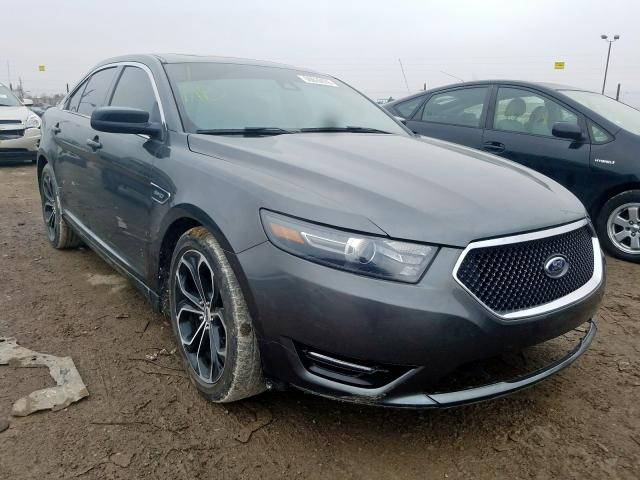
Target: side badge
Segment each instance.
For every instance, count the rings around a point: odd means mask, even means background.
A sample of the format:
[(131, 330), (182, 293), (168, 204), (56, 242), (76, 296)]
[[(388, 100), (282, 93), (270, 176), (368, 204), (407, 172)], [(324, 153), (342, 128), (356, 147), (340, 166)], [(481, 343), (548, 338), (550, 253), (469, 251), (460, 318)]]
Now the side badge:
[(168, 201), (170, 197), (170, 193), (153, 183), (151, 183), (152, 191), (151, 195), (153, 200), (160, 204), (164, 204)]
[(594, 162), (609, 165), (615, 165), (616, 162), (614, 160), (610, 160), (604, 159), (596, 158), (595, 157)]

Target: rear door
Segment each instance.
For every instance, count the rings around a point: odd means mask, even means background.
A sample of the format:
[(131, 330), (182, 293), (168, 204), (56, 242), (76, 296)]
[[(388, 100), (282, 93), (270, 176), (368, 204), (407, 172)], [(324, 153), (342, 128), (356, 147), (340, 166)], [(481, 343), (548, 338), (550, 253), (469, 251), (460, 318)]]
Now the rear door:
[(80, 99), (89, 80), (85, 80), (70, 96), (60, 113), (55, 119), (51, 129), (56, 147), (55, 160), (53, 164), (57, 180), (62, 207), (67, 212), (79, 217), (80, 203), (78, 188), (78, 180), (86, 166), (86, 161), (79, 155), (82, 149), (80, 145), (76, 143), (76, 139), (82, 138), (79, 134), (81, 118), (77, 116), (77, 109)]
[(93, 213), (102, 201), (95, 196), (98, 187), (95, 170), (90, 167), (97, 153), (87, 142), (94, 137), (90, 124), (90, 116), (94, 109), (104, 104), (108, 92), (115, 78), (117, 67), (107, 67), (97, 71), (78, 87), (68, 100), (58, 121), (52, 126), (58, 148), (58, 155), (55, 167), (63, 204), (67, 215), (72, 215), (72, 219), (88, 228), (92, 226)]
[[(527, 166), (555, 180), (566, 187), (585, 203), (593, 186), (589, 165), (590, 144), (585, 122), (582, 115), (544, 93), (531, 89), (501, 85), (497, 90), (491, 109), (483, 139), (483, 149)], [(578, 141), (553, 137), (552, 132), (553, 123), (560, 121), (571, 123), (582, 127), (584, 140)]]
[(482, 129), (486, 116), (488, 102), (490, 95), (491, 87), (486, 85), (479, 86), (461, 87), (433, 93), (421, 108), (413, 115), (412, 119), (407, 121), (407, 126), (416, 133), (423, 135), (457, 143), (475, 148), (481, 148), (482, 140)]

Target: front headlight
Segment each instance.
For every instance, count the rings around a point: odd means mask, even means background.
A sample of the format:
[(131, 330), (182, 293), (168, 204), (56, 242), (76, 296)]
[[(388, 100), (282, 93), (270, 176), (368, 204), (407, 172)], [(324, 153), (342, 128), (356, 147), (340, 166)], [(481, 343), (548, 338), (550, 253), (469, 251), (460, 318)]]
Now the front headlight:
[(26, 128), (40, 128), (41, 124), (41, 120), (40, 119), (36, 114), (32, 113), (30, 113), (26, 120), (25, 125)]
[(313, 262), (363, 275), (416, 284), (439, 250), (437, 246), (411, 243), (343, 231), (306, 222), (286, 216), (262, 210), (261, 217), (265, 231), (270, 241), (276, 246), (292, 254)]

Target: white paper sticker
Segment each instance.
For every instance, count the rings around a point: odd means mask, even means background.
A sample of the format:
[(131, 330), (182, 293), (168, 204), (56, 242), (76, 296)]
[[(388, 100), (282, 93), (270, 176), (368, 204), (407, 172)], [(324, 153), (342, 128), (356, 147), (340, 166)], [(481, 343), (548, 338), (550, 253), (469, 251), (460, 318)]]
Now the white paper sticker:
[(322, 77), (311, 76), (305, 75), (296, 75), (306, 83), (313, 84), (322, 85), (327, 86), (338, 87), (338, 85), (330, 79)]
[(0, 94), (0, 98), (5, 99), (9, 97), (5, 94)]

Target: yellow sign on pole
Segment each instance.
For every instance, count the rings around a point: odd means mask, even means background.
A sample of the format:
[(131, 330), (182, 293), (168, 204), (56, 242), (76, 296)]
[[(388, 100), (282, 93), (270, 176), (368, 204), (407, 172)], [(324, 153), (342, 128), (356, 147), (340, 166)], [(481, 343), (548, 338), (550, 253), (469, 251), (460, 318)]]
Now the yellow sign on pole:
[(565, 68), (565, 62), (563, 61), (556, 61), (554, 64), (554, 69), (559, 70), (564, 70)]
[(38, 66), (38, 71), (41, 72), (45, 72), (45, 65), (42, 64)]

